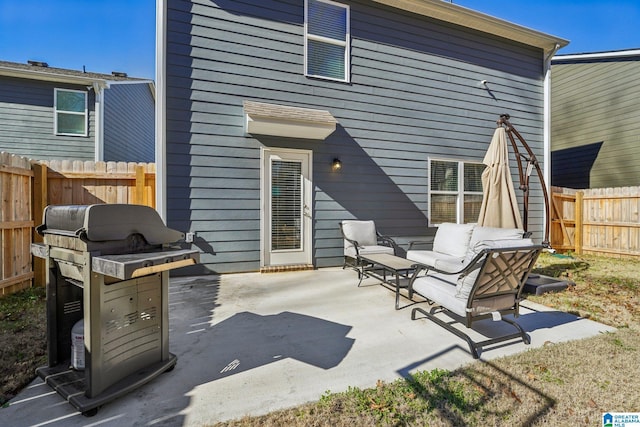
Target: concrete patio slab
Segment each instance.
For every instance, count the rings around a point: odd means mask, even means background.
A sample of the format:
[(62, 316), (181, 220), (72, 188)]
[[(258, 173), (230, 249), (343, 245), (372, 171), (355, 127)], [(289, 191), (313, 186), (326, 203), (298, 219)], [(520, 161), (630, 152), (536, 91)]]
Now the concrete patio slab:
[[(257, 415), (319, 399), (323, 393), (344, 391), (350, 386), (373, 387), (378, 380), (390, 382), (418, 370), (445, 369), (451, 370), (473, 361), (465, 342), (426, 319), (410, 320), (411, 302), (401, 298), (402, 310), (394, 310), (394, 292), (367, 278), (358, 288), (356, 272), (337, 268), (310, 271), (263, 274), (256, 273), (178, 278), (170, 279), (170, 350), (179, 357), (176, 368), (127, 395), (102, 407), (94, 417), (84, 417), (38, 378), (0, 411), (0, 424), (10, 426), (198, 426), (250, 415)], [(541, 346), (548, 342), (558, 342), (589, 337), (614, 328), (525, 301), (519, 322), (532, 338), (531, 347), (518, 342), (482, 351), (481, 358), (487, 360)], [(476, 330), (485, 334), (503, 326), (489, 321)]]

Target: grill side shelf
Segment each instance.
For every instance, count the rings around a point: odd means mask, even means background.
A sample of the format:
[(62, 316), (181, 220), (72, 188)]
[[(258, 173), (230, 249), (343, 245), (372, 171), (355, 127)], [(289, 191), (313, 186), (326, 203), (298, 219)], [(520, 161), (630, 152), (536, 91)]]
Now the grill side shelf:
[(92, 270), (97, 273), (123, 280), (134, 278), (195, 264), (199, 263), (199, 251), (191, 249), (165, 251), (96, 256), (92, 258)]

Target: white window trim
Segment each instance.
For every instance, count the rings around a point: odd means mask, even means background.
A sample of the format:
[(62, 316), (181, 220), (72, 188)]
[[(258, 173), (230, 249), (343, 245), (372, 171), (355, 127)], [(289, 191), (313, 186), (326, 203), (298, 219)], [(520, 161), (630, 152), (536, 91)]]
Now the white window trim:
[[(53, 105), (54, 123), (54, 135), (84, 137), (88, 136), (88, 92), (79, 90), (59, 88), (54, 88), (54, 101)], [(58, 92), (68, 92), (83, 93), (85, 101), (84, 112), (77, 112), (62, 110), (58, 111), (57, 104)], [(58, 112), (75, 115), (80, 115), (84, 116), (85, 130), (84, 134), (68, 133), (58, 132)]]
[[(329, 0), (315, 0), (320, 2), (334, 5), (346, 9), (346, 25), (345, 40), (338, 40), (308, 33), (308, 0), (305, 0), (304, 7), (304, 75), (308, 77), (341, 82), (350, 82), (350, 6)], [(339, 79), (331, 77), (313, 74), (308, 73), (308, 40), (318, 41), (335, 45), (345, 47), (345, 56), (344, 60), (345, 68), (345, 75), (343, 79)]]
[[(482, 161), (465, 160), (446, 158), (428, 158), (428, 186), (429, 196), (428, 201), (429, 205), (428, 218), (429, 224), (438, 225), (441, 223), (432, 222), (432, 209), (431, 196), (435, 194), (444, 195), (451, 195), (456, 197), (456, 223), (461, 224), (464, 218), (464, 195), (478, 195), (482, 196), (484, 192), (468, 191), (464, 191), (464, 164), (482, 164)], [(438, 162), (442, 162), (457, 163), (458, 169), (458, 174), (457, 191), (432, 190), (431, 175), (431, 167), (433, 161)]]

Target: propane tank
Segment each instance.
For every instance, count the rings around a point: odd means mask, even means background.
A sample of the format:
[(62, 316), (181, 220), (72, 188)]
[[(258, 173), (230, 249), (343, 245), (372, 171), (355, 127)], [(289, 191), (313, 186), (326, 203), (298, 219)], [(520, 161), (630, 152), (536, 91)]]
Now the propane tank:
[(79, 321), (75, 323), (72, 329), (71, 334), (71, 368), (78, 370), (84, 370), (85, 366), (85, 357), (84, 334), (84, 319), (80, 319)]

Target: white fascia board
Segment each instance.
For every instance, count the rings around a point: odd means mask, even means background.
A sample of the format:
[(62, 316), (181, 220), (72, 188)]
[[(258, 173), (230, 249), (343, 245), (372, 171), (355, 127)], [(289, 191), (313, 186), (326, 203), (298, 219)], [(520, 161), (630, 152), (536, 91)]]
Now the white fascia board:
[(0, 75), (11, 77), (23, 78), (35, 80), (49, 81), (51, 82), (75, 84), (82, 85), (88, 85), (92, 86), (96, 83), (103, 86), (103, 87), (107, 85), (107, 80), (94, 78), (51, 73), (52, 72), (44, 72), (36, 70), (22, 70), (5, 67), (0, 66)]
[(553, 51), (556, 45), (563, 47), (570, 43), (567, 40), (516, 24), (451, 3), (441, 0), (373, 0), (376, 2), (407, 11), (487, 33), (528, 45), (543, 49), (546, 55)]
[(609, 59), (617, 59), (637, 56), (640, 60), (640, 49), (631, 49), (633, 50), (611, 51), (605, 52), (587, 53), (577, 54), (555, 55), (552, 59), (552, 61), (571, 61)]

